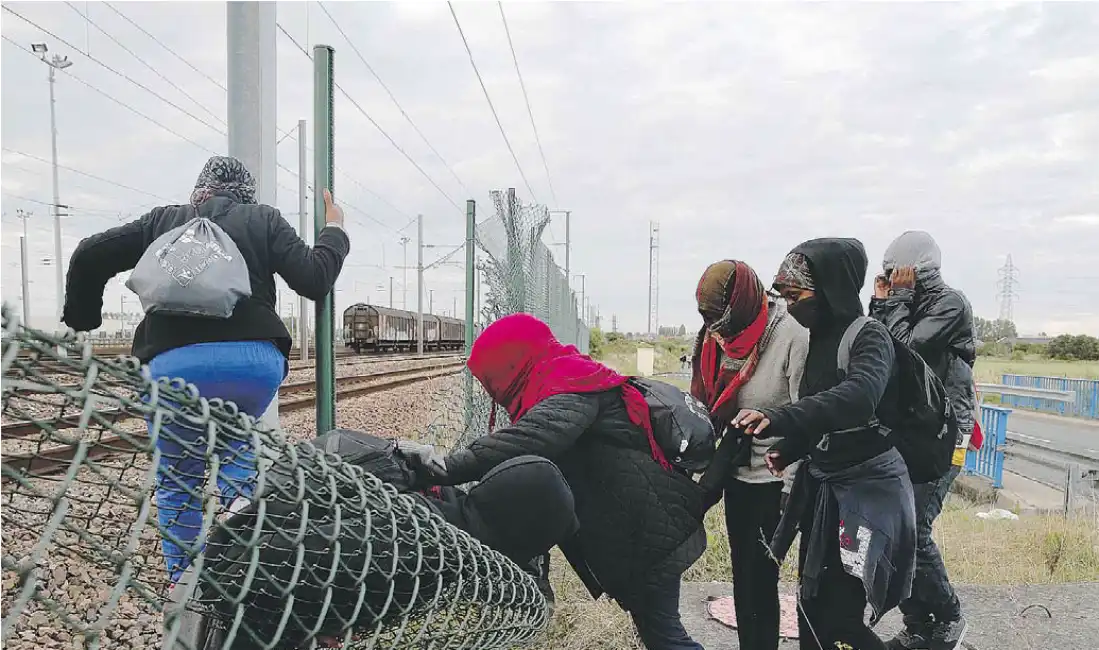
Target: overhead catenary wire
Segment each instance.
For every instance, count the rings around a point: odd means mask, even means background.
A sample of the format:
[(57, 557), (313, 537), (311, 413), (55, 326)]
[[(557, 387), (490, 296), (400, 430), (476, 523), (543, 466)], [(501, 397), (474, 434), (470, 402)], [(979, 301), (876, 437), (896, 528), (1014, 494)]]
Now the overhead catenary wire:
[(502, 2), (498, 2), (499, 9), (505, 32), (522, 92), (539, 152), (546, 175), (547, 181), (554, 204), (559, 205), (552, 181), (547, 161), (533, 114), (531, 103), (525, 85), (519, 64)]
[[(178, 132), (114, 96), (79, 77), (66, 69), (60, 71), (71, 79), (113, 102), (177, 137), (207, 152), (217, 155), (217, 152), (202, 144)], [(34, 54), (6, 35), (0, 35), (2, 39), (10, 43), (29, 56), (37, 59)]]
[(162, 39), (151, 34), (142, 26), (127, 16), (121, 11), (108, 2), (102, 3), (108, 8), (159, 45), (177, 59), (221, 89), (227, 92), (226, 86), (198, 68), (191, 63), (172, 49), (163, 43)]
[(0, 5), (4, 11), (8, 12), (35, 28), (78, 52), (94, 63), (142, 89), (196, 121), (222, 135), (228, 134), (224, 131), (161, 95), (147, 86), (112, 67), (65, 39), (55, 34), (49, 30), (5, 5)]
[[(174, 204), (173, 200), (156, 194), (115, 181), (92, 174), (75, 168), (57, 163), (57, 167), (95, 180), (155, 198), (166, 201), (170, 204)], [(47, 164), (54, 164), (49, 160), (38, 156), (6, 147), (2, 147), (2, 151), (32, 159)]]
[(87, 15), (79, 10), (72, 2), (66, 1), (66, 5), (93, 27), (147, 68), (178, 91), (185, 97), (221, 124), (227, 127), (227, 122), (208, 108), (151, 64), (116, 38)]
[[(335, 87), (386, 139), (389, 143), (411, 163), (416, 169), (452, 206), (464, 214), (464, 207), (460, 206), (440, 186), (381, 126), (345, 89), (340, 84), (334, 83)], [(279, 30), (308, 58), (312, 61), (312, 56), (280, 23), (276, 23)]]
[(471, 65), (484, 94), (495, 121), (523, 181), (532, 198), (537, 202), (537, 196), (525, 174), (510, 141), (507, 136), (496, 109), (493, 103), (477, 66), (470, 47), (455, 11), (452, 2), (448, 1), (448, 6), (470, 61)]
[(359, 59), (387, 94), (402, 115), (431, 151), (447, 169), (461, 187), (466, 191), (468, 196), (472, 196), (473, 192), (465, 184), (443, 157), (431, 143), (426, 136), (407, 113), (393, 93), (380, 77), (344, 30), (327, 9), (322, 1), (317, 3), (348, 44)]

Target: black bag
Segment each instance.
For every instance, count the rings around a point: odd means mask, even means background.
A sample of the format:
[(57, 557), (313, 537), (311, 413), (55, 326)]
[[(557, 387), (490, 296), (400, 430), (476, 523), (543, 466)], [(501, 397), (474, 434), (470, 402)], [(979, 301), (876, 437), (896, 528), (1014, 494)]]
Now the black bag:
[[(916, 484), (928, 482), (942, 477), (949, 471), (958, 437), (958, 424), (943, 384), (919, 354), (890, 334), (895, 353), (896, 384), (886, 390), (895, 390), (897, 409), (893, 412), (882, 412), (877, 415), (878, 423), (889, 431), (891, 440), (906, 462), (912, 482)], [(846, 374), (852, 345), (859, 332), (870, 323), (880, 326), (873, 318), (863, 316), (849, 325), (842, 338), (837, 353), (837, 366), (842, 377)]]
[(334, 429), (314, 439), (313, 444), (325, 453), (338, 455), (343, 462), (359, 467), (383, 481), (392, 484), (401, 494), (413, 491), (416, 480), (415, 472), (397, 452), (396, 441), (377, 437), (362, 431), (347, 429)]
[(716, 449), (717, 437), (706, 406), (687, 392), (667, 383), (645, 378), (633, 377), (629, 382), (640, 391), (649, 407), (651, 424), (656, 442), (672, 465), (689, 473), (704, 472), (712, 460)]

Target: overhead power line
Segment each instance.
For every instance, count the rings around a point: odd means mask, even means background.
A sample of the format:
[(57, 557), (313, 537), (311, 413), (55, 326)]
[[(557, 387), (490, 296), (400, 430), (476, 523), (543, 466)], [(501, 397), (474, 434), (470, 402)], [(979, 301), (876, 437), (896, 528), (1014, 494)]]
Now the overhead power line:
[(208, 80), (222, 90), (227, 92), (226, 86), (192, 64), (186, 59), (164, 44), (161, 38), (150, 33), (143, 27), (127, 16), (108, 2), (103, 2), (104, 5), (134, 27), (140, 31), (176, 58), (194, 71)]
[[(176, 204), (173, 200), (153, 193), (102, 177), (57, 163), (57, 167), (86, 177), (131, 191), (147, 195), (157, 199), (166, 201), (170, 204)], [(38, 156), (13, 149), (3, 147), (2, 151), (26, 157), (47, 164), (54, 164), (49, 160)]]
[(448, 5), (454, 21), (466, 50), (473, 70), (482, 89), (487, 102), (502, 136), (523, 181), (532, 198), (537, 201), (535, 193), (524, 172), (501, 122), (476, 64), (466, 37), (462, 29), (452, 3), (448, 0)]
[[(68, 70), (63, 68), (62, 73), (66, 74), (71, 79), (97, 93), (173, 135), (207, 152), (217, 155), (215, 151), (196, 141), (178, 132), (114, 96), (77, 76)], [(2, 39), (10, 43), (33, 58), (37, 58), (34, 54), (6, 35), (0, 35)]]
[(196, 121), (222, 135), (227, 135), (227, 133), (187, 110), (125, 74), (108, 65), (84, 50), (22, 15), (5, 5), (0, 5), (4, 11), (8, 12), (56, 40), (64, 44), (78, 52), (94, 63), (142, 89)]
[(473, 192), (469, 189), (443, 157), (431, 143), (401, 105), (393, 93), (367, 61), (355, 44), (348, 36), (342, 27), (329, 12), (322, 2), (317, 2), (319, 6), (370, 73), (384, 90), (405, 119), (420, 137), (430, 150), (439, 160), (469, 196), (473, 196)]
[(227, 126), (227, 122), (204, 105), (173, 81), (120, 41), (81, 11), (71, 2), (66, 1), (67, 5), (85, 21), (117, 45), (139, 62), (179, 92), (197, 106), (224, 126)]
[[(352, 104), (386, 139), (398, 152), (402, 154), (435, 189), (446, 198), (449, 203), (464, 214), (464, 208), (458, 205), (420, 165), (401, 147), (397, 143), (363, 107), (339, 84), (333, 84)], [(308, 58), (312, 61), (312, 56), (281, 24), (275, 23), (280, 31)]]
[(530, 119), (539, 152), (547, 178), (547, 181), (555, 206), (558, 202), (544, 151), (541, 143), (539, 134), (533, 114), (531, 105), (517, 58), (513, 42), (508, 25), (502, 2), (498, 2), (498, 6), (511, 53)]

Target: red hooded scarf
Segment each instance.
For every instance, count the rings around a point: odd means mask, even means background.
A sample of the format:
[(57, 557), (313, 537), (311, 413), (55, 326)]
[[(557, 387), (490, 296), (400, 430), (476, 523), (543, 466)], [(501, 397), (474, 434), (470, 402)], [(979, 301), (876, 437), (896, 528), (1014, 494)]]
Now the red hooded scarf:
[(474, 343), (467, 365), (472, 373), (480, 382), (494, 402), (489, 424), (490, 432), (494, 427), (496, 404), (504, 406), (513, 422), (523, 417), (534, 405), (554, 395), (596, 393), (620, 387), (630, 421), (645, 430), (654, 459), (667, 469), (671, 467), (654, 437), (647, 404), (638, 390), (627, 382), (628, 378), (580, 353), (575, 346), (561, 344), (545, 323), (530, 314), (518, 313), (499, 319), (486, 328)]

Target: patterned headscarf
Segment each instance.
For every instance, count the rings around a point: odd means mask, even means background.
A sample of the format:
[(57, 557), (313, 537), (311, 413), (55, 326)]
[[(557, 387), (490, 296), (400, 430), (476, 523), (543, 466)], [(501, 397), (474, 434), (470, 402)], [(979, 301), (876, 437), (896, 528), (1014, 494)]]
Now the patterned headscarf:
[[(763, 284), (751, 267), (741, 261), (723, 260), (709, 266), (701, 277), (696, 292), (699, 310), (705, 321), (696, 339), (692, 365), (692, 394), (710, 408), (712, 416), (724, 424), (737, 403), (735, 398), (739, 390), (752, 376), (759, 356), (759, 342), (768, 324), (768, 303)], [(717, 333), (723, 339), (720, 345), (711, 337), (710, 333)]]
[(790, 287), (808, 290), (816, 290), (814, 285), (807, 258), (799, 253), (789, 253), (783, 261), (773, 281), (773, 288)]
[(207, 161), (199, 175), (189, 201), (196, 208), (215, 194), (220, 192), (230, 194), (238, 203), (252, 204), (256, 203), (256, 180), (241, 161), (235, 158), (226, 156), (213, 156)]

